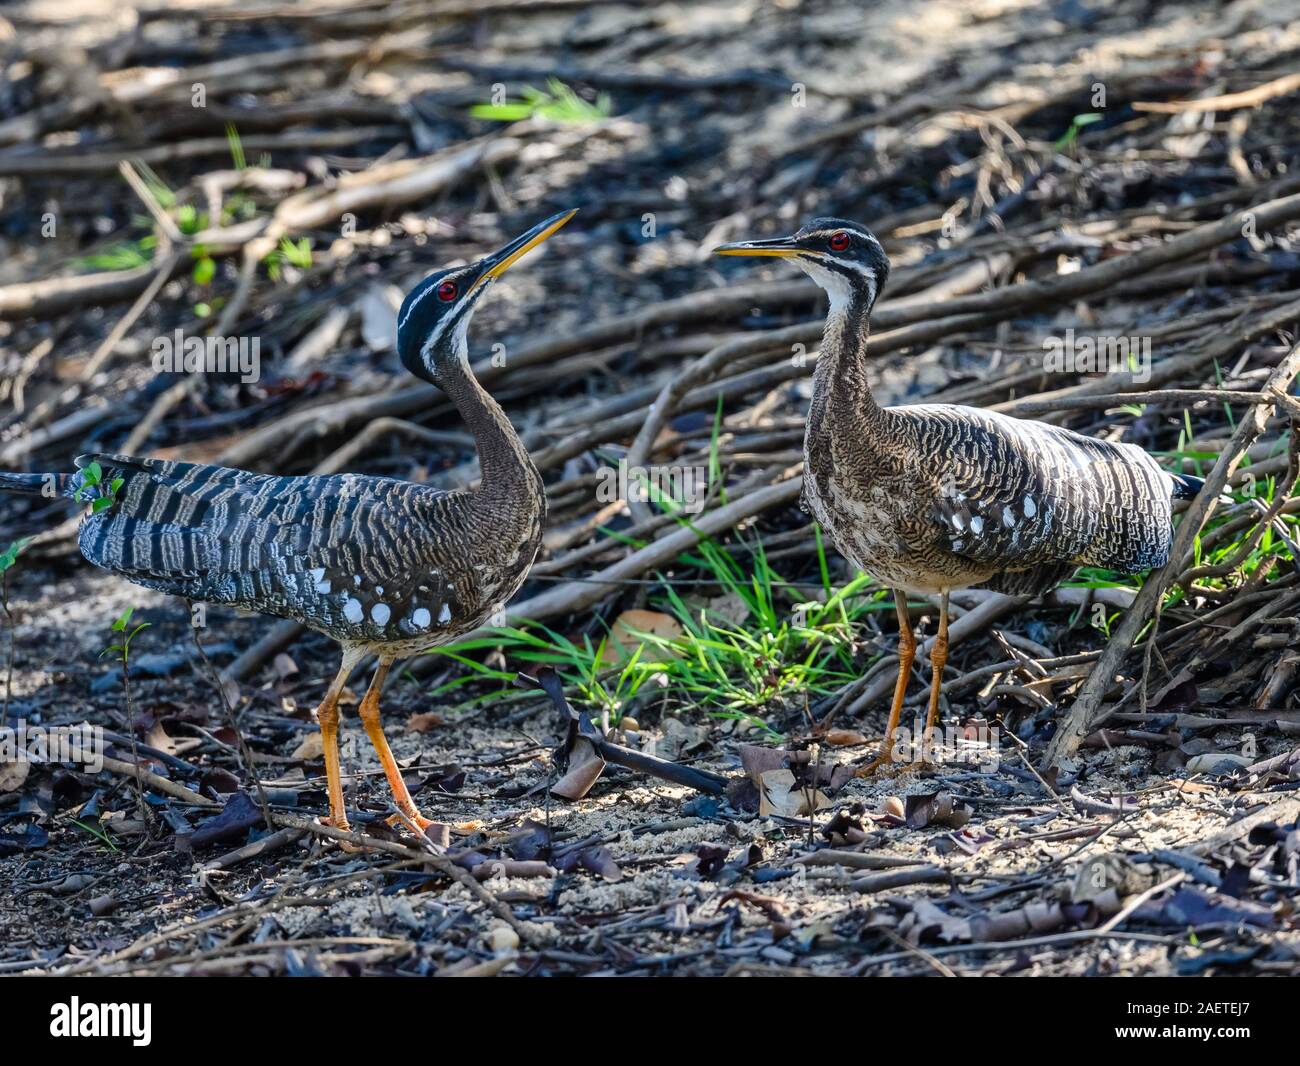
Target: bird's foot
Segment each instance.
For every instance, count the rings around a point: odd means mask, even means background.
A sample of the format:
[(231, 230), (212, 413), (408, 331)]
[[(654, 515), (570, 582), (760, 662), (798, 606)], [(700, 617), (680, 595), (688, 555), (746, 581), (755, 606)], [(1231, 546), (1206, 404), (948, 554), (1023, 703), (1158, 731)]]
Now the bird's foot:
[(929, 760), (923, 759), (907, 762), (893, 758), (888, 750), (871, 762), (857, 770), (853, 776), (863, 778), (874, 776), (878, 773), (892, 775), (901, 775), (914, 771), (926, 769), (931, 770), (935, 769), (935, 764)]
[[(335, 828), (345, 832), (352, 832), (352, 828), (345, 816), (336, 819), (330, 816), (320, 816), (318, 820), (319, 824)], [(365, 849), (362, 845), (344, 840), (335, 840), (340, 849), (349, 854), (361, 854)]]
[(396, 827), (403, 824), (409, 828), (413, 825), (422, 832), (435, 822), (421, 815), (416, 809), (408, 812), (394, 813), (386, 818), (386, 824), (391, 827)]
[(444, 847), (449, 846), (451, 826), (425, 817), (414, 807), (409, 810), (391, 815), (386, 821), (389, 826), (403, 825), (437, 846)]
[(902, 764), (893, 760), (887, 753), (879, 756), (871, 762), (855, 771), (854, 776), (858, 778), (865, 778), (873, 776), (878, 773), (891, 774), (898, 772)]

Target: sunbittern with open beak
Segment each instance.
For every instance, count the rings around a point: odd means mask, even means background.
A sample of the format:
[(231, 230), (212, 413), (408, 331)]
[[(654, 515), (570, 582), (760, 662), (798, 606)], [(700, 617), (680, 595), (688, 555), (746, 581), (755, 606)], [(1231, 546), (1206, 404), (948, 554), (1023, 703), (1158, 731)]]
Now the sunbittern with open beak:
[(881, 753), (861, 774), (895, 760), (895, 736), (917, 645), (906, 605), (906, 593), (939, 595), (939, 626), (931, 653), (932, 672), (925, 732), (936, 726), (947, 646), (949, 591), (978, 585), (1010, 594), (1038, 594), (1055, 586), (1082, 564), (1133, 573), (1165, 564), (1171, 547), (1171, 500), (1196, 495), (1201, 480), (1167, 472), (1137, 446), (1101, 441), (1050, 425), (959, 405), (878, 406), (871, 391), (866, 364), (869, 316), (891, 269), (883, 247), (865, 226), (833, 218), (816, 218), (790, 237), (726, 244), (715, 250), (722, 254), (790, 258), (829, 294), (829, 306), (806, 426), (802, 500), (849, 562), (893, 590), (900, 631), (898, 676)]
[[(478, 303), (507, 268), (566, 224), (574, 210), (547, 219), (498, 251), (468, 266), (444, 270), (427, 277), (408, 294), (398, 313), (397, 343), (402, 364), (415, 375), (441, 387), (475, 436), (481, 471), (481, 482), (473, 489), (445, 491), (390, 478), (358, 475), (279, 477), (214, 466), (101, 454), (82, 455), (75, 462), (81, 473), (53, 475), (63, 495), (81, 498), (90, 464), (99, 463), (103, 486), (121, 477), (112, 505), (86, 517), (80, 526), (79, 547), (89, 561), (147, 587), (195, 600), (219, 603), (295, 620), (342, 645), (342, 664), (316, 711), (323, 739), (331, 824), (347, 830), (337, 738), (340, 694), (351, 671), (369, 653), (379, 662), (358, 714), (380, 758), (398, 810), (422, 831), (432, 824), (416, 807), (385, 739), (380, 716), (381, 689), (394, 660), (451, 641), (480, 625), (509, 600), (523, 582), (539, 550), (546, 507), (542, 479), (505, 414), (477, 381), (468, 362), (467, 327)], [(0, 474), (0, 490), (40, 492), (49, 474)]]

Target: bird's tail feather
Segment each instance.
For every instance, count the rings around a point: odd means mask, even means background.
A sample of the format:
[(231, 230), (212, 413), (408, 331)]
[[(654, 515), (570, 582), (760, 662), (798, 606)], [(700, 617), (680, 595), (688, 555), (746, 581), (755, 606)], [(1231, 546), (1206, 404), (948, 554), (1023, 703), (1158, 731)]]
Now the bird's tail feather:
[(0, 472), (0, 491), (13, 493), (44, 496), (48, 498), (70, 495), (74, 475), (49, 473), (12, 473)]
[(1172, 499), (1192, 499), (1201, 491), (1205, 483), (1203, 479), (1190, 475), (1167, 472), (1173, 484)]
[[(1177, 499), (1189, 499), (1195, 497), (1203, 488), (1205, 483), (1203, 479), (1190, 475), (1167, 472), (1173, 483), (1172, 498)], [(1274, 531), (1292, 551), (1292, 566), (1300, 573), (1300, 552), (1290, 536), (1290, 529), (1275, 515), (1270, 522)], [(1248, 502), (1263, 516), (1267, 518), (1270, 510), (1267, 504), (1261, 499), (1251, 498)], [(1225, 505), (1236, 504), (1235, 500), (1225, 492), (1220, 494), (1219, 503)]]

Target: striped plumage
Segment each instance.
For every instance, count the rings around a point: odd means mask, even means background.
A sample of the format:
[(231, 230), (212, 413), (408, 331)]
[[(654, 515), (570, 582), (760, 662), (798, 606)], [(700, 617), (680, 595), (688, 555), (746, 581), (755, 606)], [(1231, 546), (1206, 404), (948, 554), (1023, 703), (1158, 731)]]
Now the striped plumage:
[(317, 711), (325, 752), (332, 825), (347, 829), (337, 746), (338, 698), (352, 669), (370, 652), (380, 664), (358, 712), (380, 756), (401, 817), (422, 830), (433, 824), (416, 809), (383, 734), (378, 704), (383, 682), (395, 659), (454, 639), (478, 627), (507, 602), (524, 580), (540, 546), (546, 506), (543, 481), (508, 419), (473, 376), (468, 359), (467, 329), (474, 309), (494, 279), (573, 216), (568, 212), (549, 219), (478, 263), (433, 274), (410, 291), (397, 315), (400, 360), (412, 373), (443, 388), (475, 436), (481, 480), (474, 489), (443, 491), (390, 478), (355, 475), (276, 477), (216, 466), (101, 454), (79, 456), (76, 475), (0, 474), (0, 490), (71, 496), (112, 496), (112, 504), (82, 520), (78, 543), (86, 559), (146, 587), (200, 601), (219, 603), (295, 620), (340, 642), (343, 663)]
[[(96, 454), (79, 457), (78, 467), (99, 463), (103, 480), (124, 479), (113, 506), (83, 520), (78, 543), (87, 560), (158, 591), (292, 619), (350, 646), (408, 654), (451, 639), (477, 627), (512, 596), (526, 575), (540, 543), (544, 495), (501, 500), (469, 491), (448, 492), (394, 479), (350, 474), (310, 477), (275, 477), (215, 466)], [(69, 483), (69, 495), (81, 488), (80, 475)]]
[(1083, 564), (1129, 573), (1165, 565), (1172, 542), (1171, 500), (1196, 494), (1199, 479), (1169, 474), (1139, 447), (1097, 440), (1054, 426), (963, 406), (935, 404), (882, 408), (869, 387), (866, 359), (870, 312), (889, 275), (889, 262), (877, 239), (864, 227), (839, 219), (819, 217), (789, 238), (738, 243), (718, 249), (725, 254), (790, 257), (829, 293), (830, 303), (806, 427), (803, 501), (841, 553), (858, 568), (893, 588), (900, 621), (900, 674), (882, 756), (871, 768), (894, 758), (891, 747), (915, 644), (903, 602), (907, 592), (941, 594), (940, 631), (934, 646), (929, 726), (937, 719), (939, 684), (946, 655), (947, 596), (950, 590), (979, 585), (1014, 594), (1037, 594), (1054, 586)]
[[(852, 423), (852, 438), (836, 435), (840, 425), (833, 414), (808, 423), (805, 500), (839, 549), (853, 563), (882, 582), (912, 592), (931, 593), (977, 585), (1018, 593), (1037, 593), (1054, 586), (1082, 564), (1131, 573), (1164, 565), (1171, 545), (1171, 500), (1195, 479), (1174, 479), (1140, 448), (1082, 436), (1062, 428), (957, 405), (918, 405), (876, 410)], [(861, 462), (868, 433), (881, 441), (868, 463)]]

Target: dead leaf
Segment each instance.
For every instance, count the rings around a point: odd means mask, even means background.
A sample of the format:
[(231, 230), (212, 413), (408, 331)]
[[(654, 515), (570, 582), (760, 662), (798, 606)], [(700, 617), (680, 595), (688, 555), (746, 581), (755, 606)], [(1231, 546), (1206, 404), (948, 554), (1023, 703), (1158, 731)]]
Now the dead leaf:
[(565, 737), (555, 756), (558, 766), (564, 771), (563, 775), (551, 788), (551, 793), (564, 799), (577, 800), (585, 796), (604, 771), (606, 764), (596, 746), (596, 741), (604, 740), (586, 713), (573, 710), (565, 697), (560, 677), (548, 666), (537, 671), (536, 678), (520, 673), (516, 682), (526, 688), (536, 686), (545, 692), (566, 720), (567, 728)]
[(1241, 755), (1219, 752), (1211, 752), (1194, 756), (1187, 763), (1185, 769), (1188, 774), (1211, 774), (1220, 775), (1229, 774), (1234, 770), (1250, 765), (1254, 760)]
[(737, 777), (727, 786), (726, 795), (728, 803), (737, 810), (753, 813), (758, 811), (760, 801), (757, 787), (751, 777)]
[(703, 843), (698, 846), (695, 859), (692, 864), (694, 873), (702, 878), (709, 879), (715, 878), (725, 865), (729, 850), (726, 846), (709, 843)]
[[(977, 829), (963, 829), (950, 834), (945, 839), (962, 852), (968, 855), (974, 855), (986, 845), (994, 842), (996, 838), (990, 834)], [(945, 848), (941, 839), (936, 848), (940, 854), (945, 854), (952, 848)]]
[(904, 806), (902, 799), (896, 796), (891, 795), (883, 799), (876, 813), (885, 817), (897, 819), (901, 821), (905, 819)]
[(170, 737), (161, 723), (155, 722), (148, 731), (145, 738), (145, 743), (154, 748), (165, 752), (171, 755), (176, 755), (178, 750), (175, 740)]
[[(1212, 893), (1195, 886), (1183, 885), (1169, 898), (1156, 906), (1149, 905), (1138, 912), (1166, 924), (1181, 927), (1221, 924), (1231, 926), (1246, 924), (1260, 928), (1271, 929), (1276, 927), (1277, 919), (1271, 909), (1252, 902), (1237, 900), (1220, 893)], [(1156, 910), (1154, 915), (1147, 914), (1148, 910)]]
[(578, 856), (578, 863), (580, 867), (600, 877), (607, 882), (617, 882), (623, 878), (623, 872), (614, 859), (612, 854), (604, 845), (583, 849)]
[(0, 792), (14, 792), (24, 784), (30, 772), (31, 762), (26, 759), (16, 761), (0, 763)]
[(686, 725), (676, 718), (669, 717), (664, 719), (662, 726), (664, 736), (656, 742), (654, 753), (663, 758), (675, 761), (681, 759), (683, 755), (689, 754), (706, 747), (711, 743), (711, 733), (708, 726), (700, 725)]
[(719, 907), (734, 900), (748, 904), (763, 914), (774, 925), (774, 937), (779, 932), (780, 936), (788, 935), (790, 928), (790, 922), (781, 906), (781, 901), (775, 898), (737, 889), (732, 889), (724, 894), (719, 901)]
[(572, 747), (568, 754), (568, 767), (564, 775), (551, 788), (552, 794), (571, 801), (583, 798), (594, 785), (604, 771), (606, 764), (590, 741), (583, 737), (579, 736), (574, 739)]
[(793, 818), (809, 815), (810, 800), (814, 811), (831, 806), (830, 800), (819, 790), (808, 790), (798, 787), (794, 774), (788, 769), (781, 768), (764, 771), (759, 776), (760, 817), (774, 815)]
[(832, 729), (823, 736), (824, 743), (835, 746), (847, 746), (858, 745), (867, 743), (868, 739), (863, 733), (854, 730), (842, 729)]
[(863, 813), (862, 806), (855, 804), (847, 811), (840, 811), (822, 828), (821, 832), (823, 837), (834, 846), (845, 844), (861, 844), (870, 838), (866, 831), (859, 816)]
[(306, 733), (301, 741), (292, 754), (292, 758), (308, 761), (312, 761), (323, 758), (324, 752), (322, 733), (316, 731)]
[(611, 665), (626, 661), (635, 651), (637, 647), (642, 647), (640, 661), (661, 661), (674, 657), (674, 653), (654, 642), (645, 640), (641, 633), (668, 640), (674, 640), (683, 636), (684, 632), (679, 622), (673, 617), (661, 612), (638, 609), (630, 609), (618, 615), (611, 628), (610, 638), (606, 644), (602, 656), (602, 661)]
[(918, 829), (933, 825), (956, 829), (962, 828), (970, 819), (973, 813), (970, 807), (957, 804), (948, 792), (939, 791), (934, 793), (910, 795), (904, 799), (904, 818), (909, 828)]
[(530, 860), (549, 857), (551, 853), (551, 833), (549, 827), (528, 817), (507, 844), (507, 850), (512, 857), (521, 860)]
[(432, 822), (423, 829), (423, 834), (438, 851), (444, 850), (450, 846), (450, 838), (451, 828), (448, 824), (437, 822)]
[(600, 876), (604, 881), (613, 882), (621, 880), (624, 875), (608, 848), (602, 844), (577, 850), (563, 853), (553, 860), (554, 869), (564, 873), (571, 873), (581, 869)]
[(445, 721), (441, 716), (434, 712), (418, 712), (409, 716), (407, 723), (407, 731), (416, 734), (426, 734), (444, 725)]
[(449, 794), (458, 793), (464, 786), (468, 773), (458, 765), (450, 764), (440, 768), (427, 779), (423, 787), (434, 789)]
[(112, 913), (116, 909), (120, 902), (117, 897), (111, 894), (103, 894), (90, 899), (88, 906), (91, 914), (96, 917), (102, 917)]
[(758, 783), (758, 777), (764, 772), (785, 767), (789, 753), (778, 749), (756, 745), (743, 744), (738, 747), (742, 767), (746, 773)]
[(728, 592), (713, 598), (690, 598), (685, 601), (691, 609), (693, 615), (703, 610), (716, 621), (735, 627), (743, 626), (750, 617), (751, 611), (749, 604), (735, 592)]
[(204, 794), (230, 794), (238, 791), (240, 786), (239, 780), (232, 772), (220, 767), (213, 767), (206, 771), (200, 779), (200, 791)]
[(283, 680), (295, 674), (299, 673), (299, 669), (295, 661), (288, 654), (280, 653), (274, 657), (273, 664), (273, 668), (278, 679)]
[(221, 811), (201, 824), (192, 834), (177, 834), (175, 839), (178, 850), (185, 852), (245, 834), (248, 829), (262, 821), (262, 811), (246, 792), (239, 791), (229, 797)]
[(102, 828), (120, 836), (134, 836), (144, 834), (147, 829), (145, 822), (138, 818), (133, 817), (122, 811), (110, 811), (102, 813), (99, 823)]
[(927, 939), (936, 939), (946, 942), (969, 941), (972, 937), (970, 919), (951, 916), (929, 900), (921, 899), (913, 903), (911, 912), (900, 926), (900, 930), (910, 943), (918, 944)]
[(1108, 893), (1113, 893), (1122, 898), (1150, 888), (1152, 883), (1150, 874), (1142, 871), (1123, 854), (1112, 852), (1086, 859), (1079, 865), (1070, 888), (1069, 898), (1072, 903), (1092, 903), (1109, 899)]

